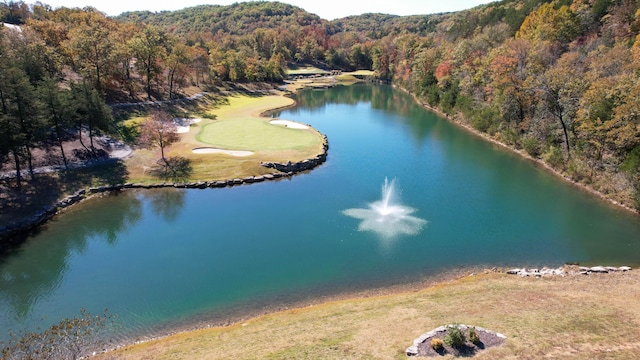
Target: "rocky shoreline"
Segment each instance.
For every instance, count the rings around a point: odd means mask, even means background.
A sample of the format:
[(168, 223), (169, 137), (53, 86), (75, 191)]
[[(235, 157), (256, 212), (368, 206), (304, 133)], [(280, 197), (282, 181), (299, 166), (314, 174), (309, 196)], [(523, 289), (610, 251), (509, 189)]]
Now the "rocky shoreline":
[(329, 147), (326, 135), (322, 135), (322, 152), (315, 157), (296, 162), (278, 163), (260, 163), (263, 167), (277, 170), (271, 173), (255, 176), (215, 181), (201, 181), (181, 183), (166, 182), (153, 184), (129, 183), (95, 187), (80, 190), (38, 211), (30, 217), (22, 221), (0, 226), (0, 240), (5, 240), (36, 229), (43, 224), (65, 209), (93, 195), (108, 192), (116, 192), (128, 189), (180, 188), (195, 189), (218, 188), (230, 187), (267, 181), (290, 177), (302, 172), (311, 170), (326, 162)]
[(625, 272), (633, 270), (628, 266), (621, 266), (617, 267), (611, 266), (597, 266), (589, 267), (574, 265), (564, 265), (566, 266), (555, 268), (548, 268), (544, 267), (540, 269), (535, 268), (531, 269), (521, 268), (514, 268), (506, 271), (507, 274), (516, 275), (523, 277), (535, 277), (558, 276), (571, 276), (582, 275), (601, 274), (613, 272)]

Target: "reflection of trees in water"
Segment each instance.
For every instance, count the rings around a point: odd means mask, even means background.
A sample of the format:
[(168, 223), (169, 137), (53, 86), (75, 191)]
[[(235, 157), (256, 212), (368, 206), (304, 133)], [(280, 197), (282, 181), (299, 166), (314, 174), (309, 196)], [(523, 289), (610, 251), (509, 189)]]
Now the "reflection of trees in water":
[(86, 240), (96, 237), (105, 239), (108, 244), (113, 245), (117, 242), (119, 234), (140, 220), (142, 213), (142, 206), (140, 200), (129, 194), (110, 195), (110, 197), (93, 202), (79, 205), (54, 223), (44, 227), (46, 235), (36, 234), (22, 243), (20, 247), (4, 255), (0, 260), (0, 299), (11, 305), (16, 316), (23, 317), (29, 315), (32, 305), (36, 302), (52, 294), (58, 287), (68, 266), (67, 262), (73, 253), (83, 253), (88, 245)]
[(168, 222), (173, 222), (178, 216), (184, 206), (184, 200), (186, 192), (185, 190), (175, 189), (157, 189), (148, 193), (148, 198), (150, 201), (154, 213)]
[(371, 102), (371, 107), (380, 110), (403, 116), (394, 118), (398, 119), (402, 118), (404, 124), (410, 128), (410, 132), (418, 141), (422, 141), (430, 134), (431, 130), (434, 125), (426, 110), (417, 104), (411, 96), (400, 91), (395, 90), (390, 86), (386, 85), (366, 84), (356, 84), (349, 86), (338, 86), (325, 90), (305, 90), (298, 93), (296, 99), (298, 103), (297, 108), (304, 109), (314, 109), (323, 107), (328, 104), (343, 104), (352, 105), (361, 102)]
[(363, 101), (367, 102), (371, 101), (372, 90), (372, 86), (362, 86), (357, 84), (350, 86), (337, 86), (327, 90), (305, 90), (298, 93), (296, 97), (298, 104), (295, 108), (306, 109), (313, 109), (320, 108), (328, 104), (356, 104)]
[(306, 90), (302, 91), (297, 94), (298, 108), (305, 109), (313, 109), (320, 108), (328, 104), (345, 104), (352, 105), (361, 102), (371, 102), (373, 108), (387, 111), (391, 111), (402, 115), (406, 115), (413, 111), (420, 109), (410, 96), (399, 91), (394, 90), (391, 86), (381, 85), (359, 84), (348, 86), (338, 86), (325, 90)]

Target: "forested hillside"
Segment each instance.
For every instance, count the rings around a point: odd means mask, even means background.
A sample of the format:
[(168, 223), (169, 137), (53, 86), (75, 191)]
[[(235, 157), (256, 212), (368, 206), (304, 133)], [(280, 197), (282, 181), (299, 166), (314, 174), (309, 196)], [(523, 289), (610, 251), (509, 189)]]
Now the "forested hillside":
[[(305, 63), (346, 70), (373, 69), (379, 79), (394, 83), (415, 95), (421, 101), (510, 146), (523, 150), (573, 179), (630, 206), (640, 207), (640, 40), (640, 0), (503, 0), (461, 12), (404, 17), (380, 14), (368, 14), (327, 21), (296, 7), (276, 2), (253, 2), (222, 6), (200, 6), (172, 12), (147, 12), (125, 13), (113, 20), (92, 9), (52, 9), (45, 5), (27, 6), (21, 2), (0, 3), (0, 16), (3, 22), (22, 25), (22, 32), (2, 31), (0, 82), (2, 137), (0, 156), (26, 165), (31, 149), (55, 128), (79, 128), (88, 110), (74, 108), (82, 101), (70, 100), (96, 93), (99, 99), (113, 102), (144, 97), (162, 99), (179, 95), (181, 89), (191, 85), (204, 88), (217, 82), (282, 81), (288, 63)], [(74, 105), (56, 109), (58, 102)], [(75, 115), (60, 115), (63, 110)], [(23, 100), (21, 94), (33, 94)]]
[(166, 11), (158, 13), (146, 12), (126, 12), (117, 17), (117, 20), (143, 22), (163, 27), (178, 35), (196, 34), (207, 32), (212, 34), (241, 35), (251, 34), (257, 29), (273, 29), (281, 27), (321, 25), (326, 22), (321, 20), (318, 16), (307, 12), (299, 7), (277, 2), (250, 2), (248, 3), (237, 3), (229, 6), (211, 5), (204, 5), (188, 8), (178, 11)]

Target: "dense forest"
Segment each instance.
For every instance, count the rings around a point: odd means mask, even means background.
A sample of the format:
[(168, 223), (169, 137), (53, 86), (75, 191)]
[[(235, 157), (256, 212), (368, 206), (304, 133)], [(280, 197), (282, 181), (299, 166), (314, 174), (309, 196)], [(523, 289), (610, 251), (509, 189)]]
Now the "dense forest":
[(390, 82), (414, 94), (417, 99), (493, 138), (541, 160), (569, 178), (594, 188), (612, 199), (640, 208), (640, 45), (640, 0), (503, 0), (460, 12), (405, 17), (381, 14), (368, 14), (327, 21), (294, 6), (276, 2), (248, 2), (226, 6), (204, 5), (171, 12), (130, 12), (111, 19), (93, 8), (71, 9), (12, 2), (0, 3), (0, 19), (5, 23), (21, 26), (0, 31), (0, 160), (17, 168), (29, 166), (30, 151), (46, 140), (57, 142), (71, 131), (108, 131), (112, 121), (105, 102), (174, 98), (187, 85), (206, 89), (220, 82), (282, 82), (287, 65), (301, 63), (342, 70), (372, 69), (380, 80)]

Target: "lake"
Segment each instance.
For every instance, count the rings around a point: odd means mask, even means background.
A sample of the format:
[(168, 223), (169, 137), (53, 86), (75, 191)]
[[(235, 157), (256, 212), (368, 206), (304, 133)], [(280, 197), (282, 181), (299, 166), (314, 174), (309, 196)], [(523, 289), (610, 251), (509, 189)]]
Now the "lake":
[[(322, 90), (306, 90), (297, 95), (298, 106), (272, 115), (309, 124), (328, 136), (330, 147), (327, 163), (312, 171), (287, 179), (221, 189), (189, 190), (135, 190), (90, 199), (54, 218), (16, 250), (0, 259), (0, 340), (9, 332), (48, 326), (85, 308), (95, 314), (107, 309), (119, 318), (124, 339), (156, 334), (189, 324), (215, 322), (230, 318), (239, 318), (323, 296), (416, 282), (456, 269), (481, 266), (557, 266), (567, 262), (595, 265), (638, 265), (640, 261), (640, 217), (612, 206), (556, 178), (529, 161), (466, 132), (438, 116), (421, 108), (406, 94), (382, 85), (360, 85)], [(393, 204), (421, 221), (407, 231), (406, 218), (393, 219), (380, 228), (399, 230), (387, 233), (376, 230), (378, 220), (344, 215), (346, 209), (360, 209), (371, 215), (373, 203), (381, 200), (384, 180), (395, 181)]]

